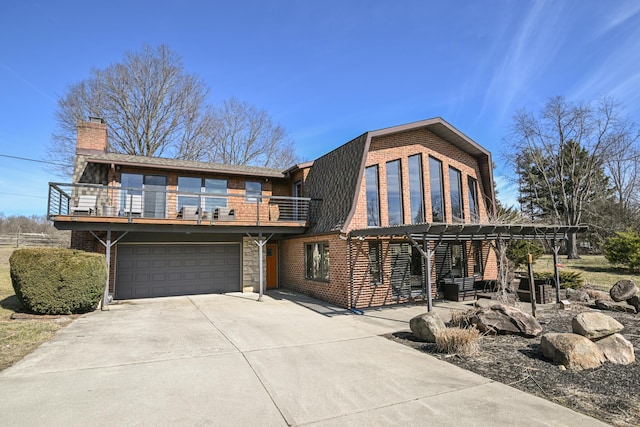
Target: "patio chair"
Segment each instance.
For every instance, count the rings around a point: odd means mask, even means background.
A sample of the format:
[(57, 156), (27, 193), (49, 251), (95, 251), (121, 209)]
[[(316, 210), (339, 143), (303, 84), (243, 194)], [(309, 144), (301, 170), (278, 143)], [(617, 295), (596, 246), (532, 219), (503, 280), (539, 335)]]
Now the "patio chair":
[(124, 211), (125, 216), (133, 215), (142, 215), (142, 195), (129, 195), (125, 196)]
[(183, 205), (180, 210), (179, 215), (182, 219), (189, 220), (194, 220), (198, 218), (198, 208), (197, 206), (187, 205)]
[(77, 205), (73, 207), (73, 214), (76, 215), (80, 214), (83, 215), (95, 215), (97, 211), (97, 205), (96, 201), (98, 196), (92, 195), (80, 195), (78, 201)]
[(214, 219), (225, 221), (232, 220), (236, 219), (235, 218), (235, 214), (234, 210), (227, 207), (219, 207), (215, 209), (214, 215)]

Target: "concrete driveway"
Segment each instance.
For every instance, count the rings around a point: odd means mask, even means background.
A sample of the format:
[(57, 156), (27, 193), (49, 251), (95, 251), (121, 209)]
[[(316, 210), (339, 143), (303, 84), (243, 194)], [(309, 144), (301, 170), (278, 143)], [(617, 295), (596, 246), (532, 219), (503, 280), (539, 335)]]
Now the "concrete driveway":
[[(109, 312), (98, 311), (81, 317), (20, 362), (0, 374), (0, 412), (3, 425), (19, 426), (138, 425), (253, 425), (268, 426), (295, 425), (456, 425), (604, 425), (596, 420), (474, 374), (379, 336), (385, 333), (408, 329), (408, 319), (426, 310), (424, 306), (407, 306), (368, 311), (361, 317), (305, 297), (285, 292), (272, 292), (258, 303), (254, 294), (209, 295), (128, 301), (112, 306)], [(446, 319), (449, 310), (438, 308)]]

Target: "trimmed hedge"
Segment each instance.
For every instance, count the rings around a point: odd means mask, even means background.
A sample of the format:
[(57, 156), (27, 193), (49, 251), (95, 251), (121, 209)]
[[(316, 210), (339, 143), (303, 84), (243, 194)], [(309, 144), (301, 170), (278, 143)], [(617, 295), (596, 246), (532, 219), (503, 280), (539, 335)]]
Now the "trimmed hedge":
[(17, 249), (10, 257), (10, 273), (14, 290), (25, 309), (38, 314), (60, 314), (83, 313), (95, 310), (103, 294), (107, 276), (107, 268), (105, 259), (103, 255), (68, 249)]
[[(560, 287), (564, 289), (568, 288), (577, 289), (583, 288), (584, 280), (581, 272), (570, 270), (559, 270)], [(550, 271), (542, 271), (540, 272), (534, 272), (534, 279), (545, 280), (555, 280), (554, 272)]]

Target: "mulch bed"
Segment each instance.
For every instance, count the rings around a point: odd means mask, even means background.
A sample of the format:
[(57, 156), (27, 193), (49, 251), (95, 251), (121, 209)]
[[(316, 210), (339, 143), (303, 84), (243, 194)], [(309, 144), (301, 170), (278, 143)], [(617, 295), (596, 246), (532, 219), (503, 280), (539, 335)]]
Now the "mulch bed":
[[(435, 344), (418, 342), (410, 332), (397, 332), (386, 337), (483, 376), (559, 404), (616, 426), (640, 426), (640, 367), (638, 361), (626, 366), (605, 362), (600, 368), (580, 371), (565, 370), (549, 361), (544, 359), (540, 345), (540, 337), (530, 339), (511, 335), (485, 336), (481, 338), (479, 354), (468, 357), (439, 353), (435, 351)], [(569, 310), (548, 309), (537, 313), (537, 317), (544, 329), (543, 334), (549, 332), (571, 332), (571, 319), (581, 310), (590, 309), (578, 305)], [(616, 319), (625, 326), (622, 335), (633, 344), (637, 359), (640, 355), (640, 315), (607, 311), (605, 313)]]

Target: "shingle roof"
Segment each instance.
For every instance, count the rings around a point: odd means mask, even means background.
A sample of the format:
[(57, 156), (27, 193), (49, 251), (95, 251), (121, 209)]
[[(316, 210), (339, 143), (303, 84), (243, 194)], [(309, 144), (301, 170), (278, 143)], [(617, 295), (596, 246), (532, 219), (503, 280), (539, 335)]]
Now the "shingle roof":
[(232, 165), (204, 162), (183, 160), (157, 157), (151, 157), (130, 155), (111, 153), (88, 156), (87, 161), (93, 163), (104, 163), (108, 164), (113, 163), (121, 165), (133, 166), (150, 167), (165, 169), (175, 169), (204, 172), (258, 176), (265, 177), (282, 178), (285, 176), (283, 172), (277, 169), (253, 166)]
[(359, 177), (367, 139), (366, 133), (341, 146), (327, 154), (315, 160), (307, 178), (305, 185), (306, 196), (312, 198), (310, 207), (309, 220), (311, 226), (307, 232), (312, 233), (320, 233), (341, 230), (351, 210), (356, 189), (360, 182)]

